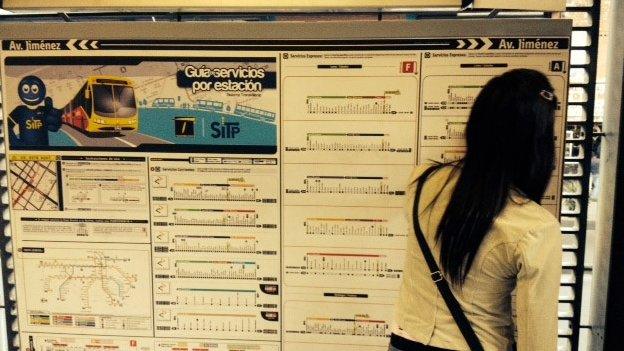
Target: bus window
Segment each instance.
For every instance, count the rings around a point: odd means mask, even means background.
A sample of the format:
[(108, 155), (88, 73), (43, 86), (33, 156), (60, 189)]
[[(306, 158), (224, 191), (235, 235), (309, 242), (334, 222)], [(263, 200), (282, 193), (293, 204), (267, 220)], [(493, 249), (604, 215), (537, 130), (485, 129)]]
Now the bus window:
[(114, 94), (113, 93), (116, 103), (116, 117), (121, 118), (131, 117), (136, 114), (136, 102), (133, 87), (117, 85), (113, 86)]
[(92, 84), (92, 93), (94, 104), (95, 111), (98, 115), (106, 117), (114, 117), (115, 107), (114, 101), (112, 93), (112, 88), (110, 85), (98, 84)]
[(92, 84), (93, 92), (92, 96), (93, 96), (95, 111), (98, 115), (105, 117), (117, 117), (119, 118), (130, 117), (136, 114), (136, 104), (133, 89), (128, 86), (114, 86), (102, 84)]

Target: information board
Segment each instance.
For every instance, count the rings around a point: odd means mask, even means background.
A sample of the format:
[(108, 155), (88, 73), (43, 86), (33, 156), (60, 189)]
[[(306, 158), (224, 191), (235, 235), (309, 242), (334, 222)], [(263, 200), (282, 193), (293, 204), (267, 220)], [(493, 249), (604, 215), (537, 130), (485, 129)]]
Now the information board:
[(529, 67), (547, 74), (561, 102), (556, 112), (556, 142), (557, 166), (542, 204), (557, 216), (559, 209), (569, 47), (569, 21), (472, 21), (425, 21), (421, 23), (318, 24), (111, 24), (3, 26), (1, 61), (4, 127), (20, 338), (23, 350), (233, 351), (386, 350), (402, 269), (407, 226), (404, 211), (406, 185), (414, 165), (430, 161), (454, 161), (464, 153), (464, 131), (472, 102), (488, 79), (514, 68)]

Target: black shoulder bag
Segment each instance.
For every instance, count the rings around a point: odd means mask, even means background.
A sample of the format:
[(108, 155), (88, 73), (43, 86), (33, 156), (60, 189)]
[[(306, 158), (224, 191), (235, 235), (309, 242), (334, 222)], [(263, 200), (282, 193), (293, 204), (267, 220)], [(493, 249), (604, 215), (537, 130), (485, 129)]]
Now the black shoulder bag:
[(432, 280), (437, 287), (452, 315), (462, 334), (470, 348), (471, 351), (482, 351), (484, 350), (470, 323), (464, 313), (459, 303), (454, 296), (447, 282), (441, 273), (439, 268), (432, 254), (421, 229), (418, 217), (418, 205), (424, 182), (427, 178), (435, 169), (433, 166), (424, 172), (419, 178), (413, 208), (413, 219), (415, 235), (430, 271)]

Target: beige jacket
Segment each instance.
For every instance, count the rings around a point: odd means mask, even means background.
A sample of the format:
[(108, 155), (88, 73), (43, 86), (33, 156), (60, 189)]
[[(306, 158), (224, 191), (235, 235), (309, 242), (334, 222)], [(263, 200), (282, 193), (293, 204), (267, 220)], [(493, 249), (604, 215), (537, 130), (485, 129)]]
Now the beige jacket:
[[(561, 273), (562, 242), (559, 223), (550, 213), (534, 202), (515, 196), (495, 220), (491, 229), (484, 239), (472, 265), (462, 289), (452, 288), (455, 295), (486, 351), (499, 351), (510, 350), (513, 337), (511, 294), (516, 288), (517, 338), (518, 351), (553, 351), (557, 349), (557, 317), (558, 295)], [(403, 336), (427, 345), (455, 350), (469, 350), (467, 345), (436, 287), (430, 278), (430, 274), (414, 235), (412, 217), (415, 183), (408, 188), (406, 212), (410, 229), (407, 244), (405, 269), (396, 311), (396, 320)], [(424, 186), (419, 206), (419, 221), (433, 254), (439, 262), (439, 248), (434, 239), (435, 230), (446, 207), (457, 177), (458, 171), (443, 189), (436, 204), (426, 209), (451, 174), (449, 166), (430, 176)], [(411, 179), (412, 183), (429, 165), (416, 167)]]

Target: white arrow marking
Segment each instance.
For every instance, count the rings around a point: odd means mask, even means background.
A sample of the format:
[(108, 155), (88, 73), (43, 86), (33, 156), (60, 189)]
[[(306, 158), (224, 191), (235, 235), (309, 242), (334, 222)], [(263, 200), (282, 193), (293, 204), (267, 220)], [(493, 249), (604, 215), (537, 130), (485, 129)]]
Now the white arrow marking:
[(467, 49), (471, 50), (475, 49), (478, 45), (479, 44), (477, 40), (471, 38), (469, 39), (468, 39), (471, 44)]
[(465, 41), (463, 40), (457, 40), (457, 41), (459, 45), (457, 48), (458, 49), (462, 49), (465, 45)]
[(86, 45), (88, 42), (88, 40), (83, 40), (79, 43), (79, 47), (84, 50), (88, 50), (88, 47)]
[(493, 42), (488, 38), (481, 38), (485, 45), (480, 49), (489, 49), (491, 46), (492, 48)]
[(99, 49), (98, 45), (97, 47), (98, 41), (92, 41), (90, 45), (91, 48), (94, 49)]
[(76, 39), (72, 39), (68, 41), (67, 45), (70, 50), (77, 50), (77, 49), (74, 45), (77, 41)]

